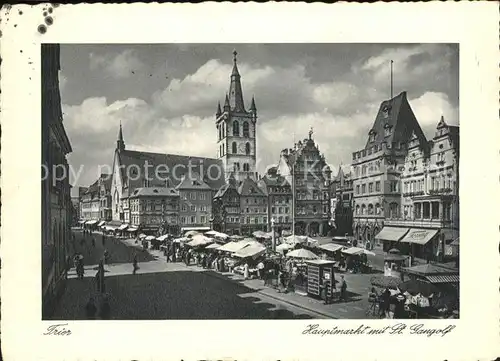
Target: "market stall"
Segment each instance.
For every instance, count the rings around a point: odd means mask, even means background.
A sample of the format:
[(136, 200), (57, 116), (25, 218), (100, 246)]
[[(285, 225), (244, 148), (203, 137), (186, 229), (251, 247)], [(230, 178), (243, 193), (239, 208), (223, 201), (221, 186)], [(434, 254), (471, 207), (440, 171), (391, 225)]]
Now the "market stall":
[(402, 274), (402, 268), (409, 265), (410, 257), (405, 255), (402, 255), (398, 249), (392, 249), (388, 251), (388, 254), (384, 258), (384, 275), (398, 278), (402, 279), (403, 275)]
[(346, 270), (353, 273), (371, 273), (371, 268), (368, 263), (367, 255), (376, 255), (370, 251), (363, 248), (355, 247), (351, 247), (341, 250), (342, 253), (346, 258), (345, 262)]

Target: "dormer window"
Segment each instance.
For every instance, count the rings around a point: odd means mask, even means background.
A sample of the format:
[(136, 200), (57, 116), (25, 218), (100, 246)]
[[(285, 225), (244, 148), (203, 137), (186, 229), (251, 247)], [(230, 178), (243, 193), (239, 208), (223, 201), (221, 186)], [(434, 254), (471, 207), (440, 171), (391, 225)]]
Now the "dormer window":
[(392, 107), (389, 105), (385, 105), (382, 109), (382, 114), (384, 118), (388, 118), (390, 116), (391, 110)]
[(372, 129), (371, 131), (370, 129), (369, 136), (369, 142), (374, 142), (376, 138), (376, 132)]
[(384, 127), (384, 136), (386, 137), (391, 135), (392, 131), (392, 126), (390, 124), (386, 123)]

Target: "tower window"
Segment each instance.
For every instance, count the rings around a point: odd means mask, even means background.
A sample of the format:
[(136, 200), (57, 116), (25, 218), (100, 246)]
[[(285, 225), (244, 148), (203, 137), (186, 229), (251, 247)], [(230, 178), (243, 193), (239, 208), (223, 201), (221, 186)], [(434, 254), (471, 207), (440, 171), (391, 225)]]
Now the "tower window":
[(222, 144), (222, 155), (226, 154), (225, 153), (225, 146), (226, 145)]
[(245, 145), (245, 149), (246, 155), (250, 155), (251, 150), (250, 143), (247, 142)]
[(233, 122), (233, 135), (235, 136), (239, 136), (239, 124), (236, 120), (234, 121)]
[(232, 142), (232, 153), (235, 154), (237, 153), (237, 147), (236, 142)]
[(243, 166), (243, 171), (248, 172), (249, 170), (249, 165), (248, 163), (244, 163)]
[(244, 122), (243, 125), (243, 136), (245, 137), (249, 137), (249, 126), (248, 122)]
[(240, 164), (241, 163), (237, 162), (235, 163), (234, 164), (234, 170), (236, 171), (240, 171)]

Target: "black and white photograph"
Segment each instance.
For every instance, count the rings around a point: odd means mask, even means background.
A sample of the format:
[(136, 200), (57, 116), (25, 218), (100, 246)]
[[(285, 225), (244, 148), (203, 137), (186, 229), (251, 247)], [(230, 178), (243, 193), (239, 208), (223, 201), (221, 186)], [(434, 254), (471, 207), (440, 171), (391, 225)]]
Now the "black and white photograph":
[(350, 319), (384, 319), (459, 318), (459, 44), (311, 44), (43, 44), (41, 48), (42, 70), (42, 276), (43, 320), (281, 319), (315, 318)]
[(0, 114), (1, 120), (0, 307), (1, 356), (8, 360), (303, 360), (493, 360), (500, 355), (498, 269), (500, 258), (496, 205), (500, 203), (500, 168), (498, 106), (498, 10), (492, 2), (351, 3), (323, 4), (291, 3), (204, 3), (194, 4), (52, 4), (3, 6), (0, 15)]

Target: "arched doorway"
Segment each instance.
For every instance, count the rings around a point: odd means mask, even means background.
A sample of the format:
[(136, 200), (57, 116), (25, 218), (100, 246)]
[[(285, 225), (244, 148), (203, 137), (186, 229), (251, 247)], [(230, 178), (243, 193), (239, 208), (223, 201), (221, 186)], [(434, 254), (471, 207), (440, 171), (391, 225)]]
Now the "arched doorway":
[(319, 223), (317, 222), (311, 222), (309, 228), (309, 234), (314, 237), (319, 235)]
[(295, 225), (295, 234), (298, 235), (304, 235), (306, 231), (306, 225), (305, 223), (301, 221), (302, 222), (297, 222)]

